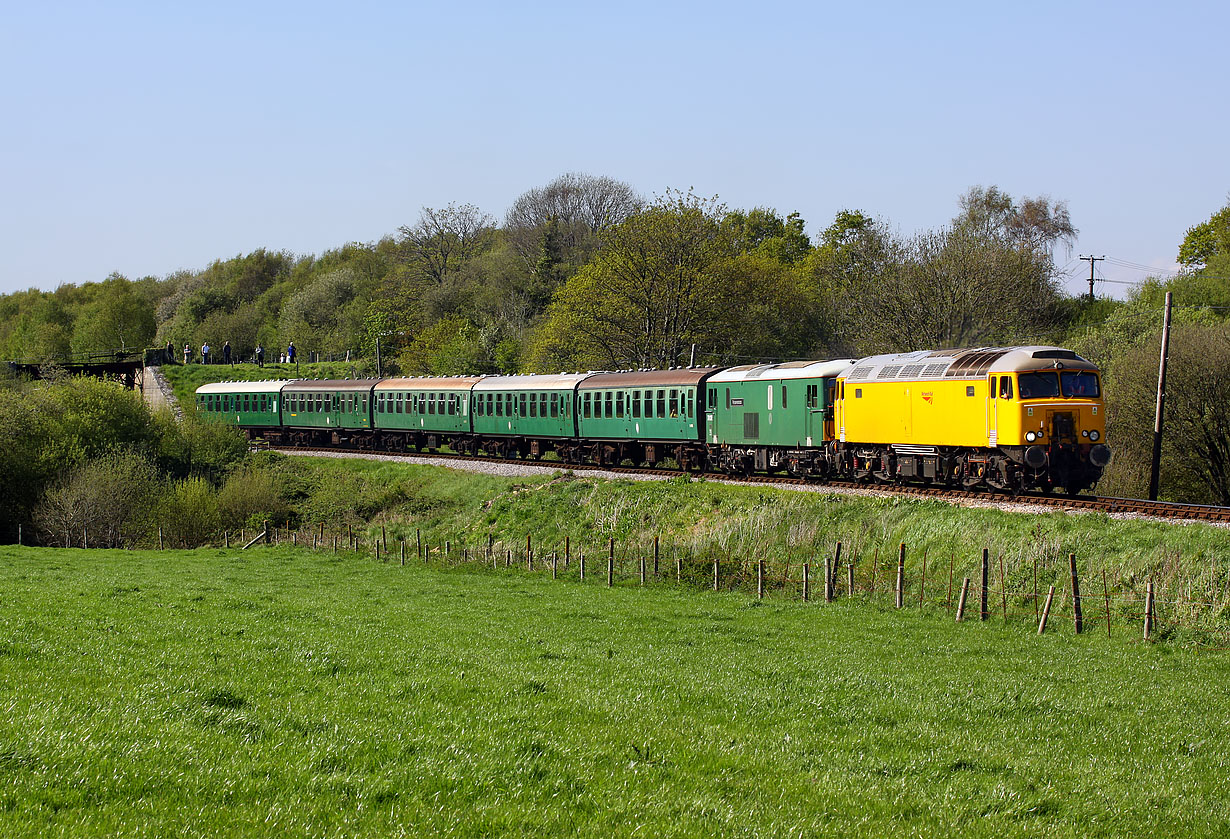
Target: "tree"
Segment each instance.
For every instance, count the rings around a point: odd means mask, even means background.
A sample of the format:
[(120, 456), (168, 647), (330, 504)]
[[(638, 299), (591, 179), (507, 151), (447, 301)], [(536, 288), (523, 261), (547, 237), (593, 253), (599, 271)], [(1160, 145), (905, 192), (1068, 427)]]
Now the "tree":
[(642, 207), (643, 201), (630, 185), (605, 176), (593, 176), (581, 173), (565, 173), (543, 187), (532, 189), (520, 195), (506, 213), (505, 228), (514, 247), (528, 264), (535, 265), (540, 255), (541, 235), (547, 225), (552, 223), (560, 261), (578, 265), (585, 261), (597, 245), (596, 235), (603, 229), (622, 222)]
[(727, 214), (722, 224), (731, 227), (731, 234), (736, 248), (747, 253), (760, 253), (784, 263), (793, 264), (802, 261), (811, 250), (811, 243), (804, 230), (805, 222), (796, 211), (783, 220), (773, 209), (756, 208), (748, 212), (734, 211)]
[[(1167, 392), (1160, 488), (1166, 498), (1194, 503), (1230, 504), (1230, 327), (1225, 324), (1182, 324), (1172, 328), (1167, 377)], [(1154, 331), (1139, 341), (1118, 361), (1112, 387), (1106, 387), (1109, 398), (1107, 439), (1114, 452), (1113, 490), (1140, 493), (1147, 487), (1151, 462), (1157, 356), (1161, 333)]]
[(1019, 204), (1007, 193), (994, 186), (987, 188), (976, 186), (970, 188), (959, 200), (962, 211), (953, 221), (952, 228), (970, 230), (983, 238), (996, 239), (1030, 252), (1052, 255), (1055, 247), (1063, 243), (1070, 250), (1079, 232), (1072, 224), (1066, 202), (1060, 201), (1054, 202), (1048, 197), (1024, 198)]
[(1189, 228), (1179, 249), (1178, 262), (1190, 268), (1202, 268), (1217, 255), (1230, 255), (1230, 203), (1227, 206), (1215, 213), (1206, 221)]
[(486, 371), (488, 365), (485, 359), (478, 329), (468, 320), (459, 316), (453, 316), (441, 320), (418, 334), (409, 345), (398, 357), (398, 363), (402, 370), (408, 373), (440, 376), (459, 375), (472, 375)]
[(602, 247), (595, 257), (557, 292), (538, 344), (535, 363), (543, 369), (585, 369), (589, 367), (669, 367), (686, 363), (692, 342), (714, 340), (725, 311), (739, 306), (719, 269), (723, 261), (737, 254), (729, 232), (719, 223), (726, 211), (715, 199), (702, 199), (690, 194), (671, 193), (602, 234)]
[(478, 254), (490, 244), (495, 220), (472, 204), (450, 204), (442, 209), (423, 208), (419, 220), (412, 226), (399, 227), (401, 249), (412, 278), (439, 285), (465, 262)]
[(115, 273), (94, 290), (95, 298), (78, 317), (71, 344), (76, 352), (85, 352), (116, 349), (140, 349), (152, 344), (156, 329), (153, 306), (148, 300), (135, 293), (130, 281)]

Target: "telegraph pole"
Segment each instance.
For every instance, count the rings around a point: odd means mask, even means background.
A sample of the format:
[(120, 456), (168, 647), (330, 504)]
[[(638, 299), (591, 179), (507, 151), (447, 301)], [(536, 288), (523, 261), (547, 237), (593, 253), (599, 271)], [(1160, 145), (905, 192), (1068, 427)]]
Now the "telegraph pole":
[(1090, 261), (1089, 292), (1089, 299), (1092, 303), (1095, 298), (1094, 292), (1095, 272), (1095, 265), (1097, 261), (1104, 261), (1106, 256), (1098, 257), (1091, 256), (1080, 256), (1079, 259), (1083, 261)]
[(1151, 468), (1149, 492), (1149, 500), (1156, 501), (1158, 497), (1164, 402), (1165, 398), (1165, 382), (1171, 321), (1172, 293), (1166, 291), (1159, 369)]

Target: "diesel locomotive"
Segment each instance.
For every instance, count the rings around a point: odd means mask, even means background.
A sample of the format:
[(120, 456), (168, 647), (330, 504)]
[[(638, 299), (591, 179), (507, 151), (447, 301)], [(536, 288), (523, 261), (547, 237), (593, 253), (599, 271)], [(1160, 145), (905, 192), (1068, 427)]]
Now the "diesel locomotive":
[(916, 352), (847, 359), (705, 368), (544, 375), (230, 382), (202, 385), (195, 394), (199, 414), (240, 427), (250, 438), (301, 446), (341, 446), (382, 451), (434, 451), (445, 447), (460, 453), (539, 459), (551, 453), (563, 463), (655, 466), (669, 459), (687, 471), (788, 473), (799, 477), (887, 483), (909, 482), (1018, 492), (1027, 490), (1080, 492), (1095, 485), (1109, 461), (1100, 377), (1096, 366), (1069, 350), (1048, 345)]

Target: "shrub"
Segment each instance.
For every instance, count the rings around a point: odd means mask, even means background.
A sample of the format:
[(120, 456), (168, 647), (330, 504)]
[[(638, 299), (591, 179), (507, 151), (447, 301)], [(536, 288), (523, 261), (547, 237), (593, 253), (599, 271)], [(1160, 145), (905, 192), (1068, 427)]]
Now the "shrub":
[(221, 522), (217, 495), (208, 481), (199, 477), (192, 477), (174, 483), (161, 507), (161, 525), (164, 536), (171, 546), (197, 547), (211, 540), (218, 532)]

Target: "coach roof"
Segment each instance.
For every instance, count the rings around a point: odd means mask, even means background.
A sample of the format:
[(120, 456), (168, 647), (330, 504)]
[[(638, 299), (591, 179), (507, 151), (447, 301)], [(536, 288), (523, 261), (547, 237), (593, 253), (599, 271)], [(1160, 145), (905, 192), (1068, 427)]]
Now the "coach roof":
[(351, 392), (358, 391), (365, 392), (370, 391), (373, 386), (381, 380), (377, 379), (311, 380), (301, 379), (288, 384), (285, 388), (284, 392)]
[(380, 381), (376, 386), (376, 391), (395, 390), (428, 390), (432, 391), (459, 390), (469, 391), (476, 383), (482, 381), (482, 377), (460, 377), (405, 377), (385, 379)]
[(196, 394), (260, 393), (277, 393), (296, 380), (267, 380), (263, 381), (229, 382), (221, 382), (205, 384), (196, 389)]
[(684, 368), (661, 370), (634, 371), (593, 374), (580, 385), (580, 390), (649, 387), (664, 387), (695, 386), (711, 374), (721, 369), (716, 367), (705, 367), (701, 368)]

